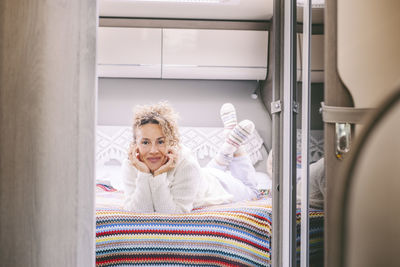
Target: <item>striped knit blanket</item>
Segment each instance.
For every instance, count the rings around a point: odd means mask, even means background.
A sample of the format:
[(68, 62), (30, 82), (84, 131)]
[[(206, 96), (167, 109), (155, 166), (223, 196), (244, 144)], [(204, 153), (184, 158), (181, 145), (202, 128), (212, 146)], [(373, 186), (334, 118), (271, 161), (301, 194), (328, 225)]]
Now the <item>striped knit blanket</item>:
[[(191, 213), (182, 215), (160, 214), (141, 214), (124, 211), (120, 209), (104, 208), (97, 209), (96, 216), (96, 266), (270, 266), (271, 252), (271, 207), (268, 200), (263, 199), (255, 201), (250, 201), (209, 207), (195, 210)], [(311, 220), (316, 219), (321, 221), (322, 213), (314, 212), (311, 216)], [(317, 223), (318, 232), (322, 232), (322, 226)]]

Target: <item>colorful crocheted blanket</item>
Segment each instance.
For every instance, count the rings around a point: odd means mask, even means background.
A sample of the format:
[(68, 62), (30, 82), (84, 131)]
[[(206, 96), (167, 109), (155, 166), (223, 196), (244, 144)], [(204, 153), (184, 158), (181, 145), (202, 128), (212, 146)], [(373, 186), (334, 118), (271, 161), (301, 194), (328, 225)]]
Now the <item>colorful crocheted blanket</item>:
[[(119, 209), (103, 207), (98, 209), (96, 213), (96, 266), (270, 266), (271, 258), (271, 210), (270, 199), (262, 199), (254, 201), (249, 201), (203, 208), (195, 210), (188, 214), (181, 215), (161, 214), (142, 214), (129, 212)], [(323, 213), (313, 211), (310, 218), (311, 226), (315, 228), (312, 233), (310, 242), (313, 248), (311, 255), (322, 254), (322, 239)], [(112, 194), (119, 196), (118, 192), (107, 192), (108, 196)]]

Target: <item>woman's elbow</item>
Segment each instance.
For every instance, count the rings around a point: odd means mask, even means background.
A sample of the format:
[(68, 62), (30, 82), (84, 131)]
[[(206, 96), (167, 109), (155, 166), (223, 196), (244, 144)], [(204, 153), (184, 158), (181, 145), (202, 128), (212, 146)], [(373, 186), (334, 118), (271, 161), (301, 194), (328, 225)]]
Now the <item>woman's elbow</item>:
[(125, 202), (123, 206), (124, 210), (131, 212), (140, 213), (153, 213), (154, 211), (154, 209), (148, 206), (144, 205), (134, 205), (133, 203), (129, 202)]
[(193, 208), (193, 204), (188, 204), (184, 205), (180, 204), (177, 204), (172, 207), (167, 207), (159, 209), (161, 210), (157, 210), (155, 211), (161, 213), (176, 214), (185, 214), (191, 212)]

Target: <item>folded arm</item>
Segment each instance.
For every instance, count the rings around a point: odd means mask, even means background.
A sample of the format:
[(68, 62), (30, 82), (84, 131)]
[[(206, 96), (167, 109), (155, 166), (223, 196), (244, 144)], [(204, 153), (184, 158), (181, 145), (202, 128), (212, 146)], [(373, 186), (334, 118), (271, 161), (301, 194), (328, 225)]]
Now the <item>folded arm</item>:
[(154, 176), (149, 181), (151, 193), (155, 211), (163, 213), (185, 213), (190, 212), (193, 208), (193, 204), (196, 199), (201, 179), (201, 174), (200, 167), (197, 163), (191, 162), (185, 162), (180, 164), (173, 170), (169, 172)]
[(125, 197), (124, 208), (130, 211), (147, 213), (154, 212), (153, 202), (150, 188), (149, 181), (152, 176), (150, 173), (144, 173), (139, 171), (131, 165), (129, 160), (127, 160), (123, 163), (122, 170), (124, 189), (124, 193)]

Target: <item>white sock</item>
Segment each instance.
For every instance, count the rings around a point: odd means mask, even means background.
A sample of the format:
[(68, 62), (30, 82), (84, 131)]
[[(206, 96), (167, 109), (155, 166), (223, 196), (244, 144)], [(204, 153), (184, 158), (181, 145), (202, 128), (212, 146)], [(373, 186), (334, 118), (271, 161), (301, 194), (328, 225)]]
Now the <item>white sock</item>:
[(236, 112), (234, 106), (230, 103), (226, 103), (221, 106), (220, 113), (221, 119), (223, 123), (224, 127), (224, 132), (226, 137), (228, 136), (231, 130), (235, 127), (237, 123)]
[(231, 161), (233, 157), (233, 153), (246, 141), (247, 141), (249, 137), (253, 132), (255, 127), (253, 122), (249, 120), (244, 120), (235, 126), (226, 139), (219, 152), (216, 156), (215, 159), (220, 165), (227, 166)]

